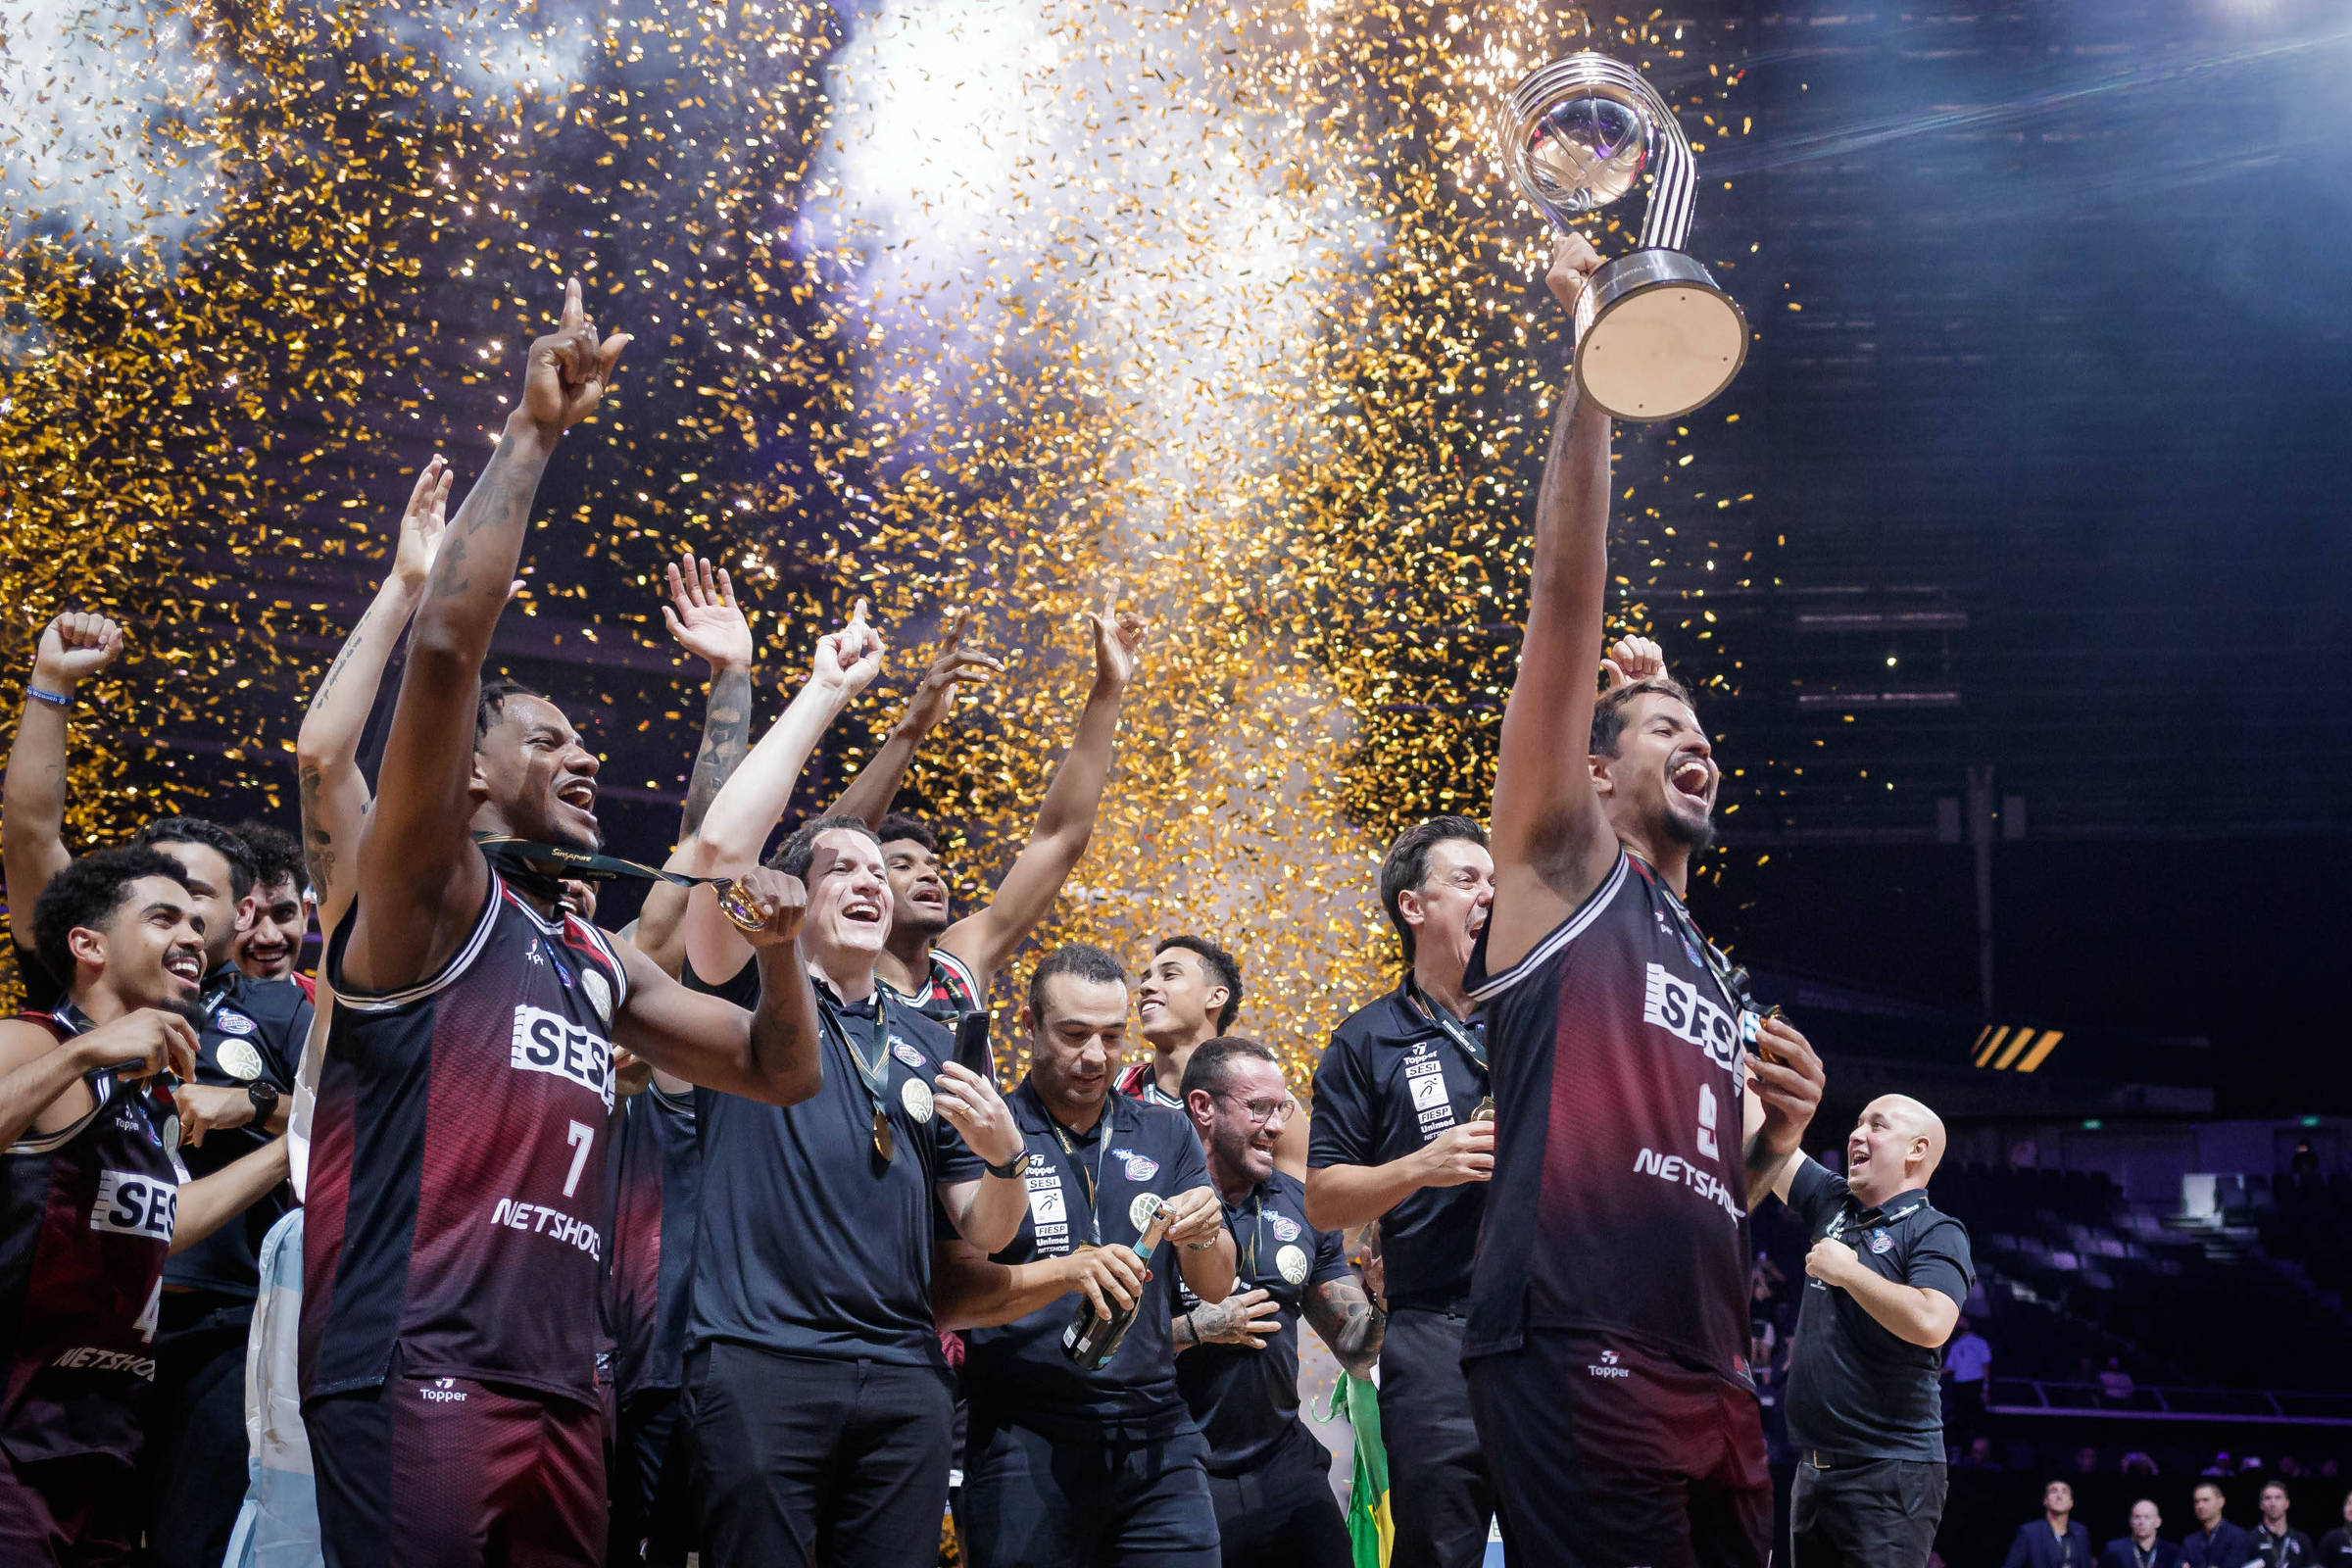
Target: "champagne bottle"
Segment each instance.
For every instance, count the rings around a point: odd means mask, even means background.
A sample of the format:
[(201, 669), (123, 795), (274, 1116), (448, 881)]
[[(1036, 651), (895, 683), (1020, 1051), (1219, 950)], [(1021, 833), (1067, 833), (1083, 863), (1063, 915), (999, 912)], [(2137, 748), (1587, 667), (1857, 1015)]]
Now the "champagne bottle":
[[(1104, 1297), (1111, 1309), (1109, 1317), (1097, 1312), (1091, 1300), (1081, 1296), (1076, 1315), (1061, 1339), (1065, 1355), (1083, 1371), (1099, 1371), (1111, 1360), (1135, 1321), (1140, 1304), (1121, 1307), (1108, 1296)], [(1133, 1250), (1148, 1268), (1152, 1254), (1167, 1230), (1172, 1218), (1164, 1204), (1154, 1200), (1152, 1210)]]

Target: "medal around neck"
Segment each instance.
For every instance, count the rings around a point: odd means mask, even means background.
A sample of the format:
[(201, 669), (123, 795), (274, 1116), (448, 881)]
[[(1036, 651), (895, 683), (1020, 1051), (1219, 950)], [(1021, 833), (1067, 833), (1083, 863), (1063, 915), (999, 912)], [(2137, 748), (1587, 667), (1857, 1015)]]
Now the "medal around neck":
[(1500, 116), (1503, 159), (1521, 192), (1560, 230), (1631, 192), (1647, 173), (1651, 178), (1638, 250), (1604, 264), (1588, 281), (1575, 306), (1575, 373), (1585, 396), (1615, 417), (1650, 421), (1679, 417), (1710, 402), (1730, 384), (1744, 361), (1749, 336), (1743, 315), (1699, 262), (1682, 251), (1690, 224), (1695, 178), (1690, 147), (1670, 106), (1638, 73), (1598, 51), (1582, 51), (1539, 68), (1512, 89)]

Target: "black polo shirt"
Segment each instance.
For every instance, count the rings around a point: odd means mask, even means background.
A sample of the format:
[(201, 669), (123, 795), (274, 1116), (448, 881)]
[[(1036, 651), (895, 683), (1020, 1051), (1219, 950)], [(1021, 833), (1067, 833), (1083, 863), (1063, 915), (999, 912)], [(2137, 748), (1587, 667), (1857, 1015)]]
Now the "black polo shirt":
[[(934, 1239), (939, 1221), (935, 1185), (980, 1179), (985, 1167), (933, 1106), (930, 1088), (953, 1046), (946, 1029), (879, 990), (859, 1004), (845, 1004), (821, 980), (813, 985), (823, 1023), (822, 1087), (810, 1100), (786, 1108), (698, 1087), (694, 1119), (702, 1169), (686, 1337), (689, 1351), (720, 1340), (800, 1356), (945, 1367), (930, 1299)], [(885, 1096), (895, 1149), (887, 1163), (871, 1149), (872, 1101), (849, 1041), (871, 1056), (878, 1036), (887, 1051)], [(750, 1006), (757, 999), (758, 967), (748, 963), (735, 979), (716, 987), (688, 982)]]
[[(1379, 1166), (1413, 1152), (1470, 1117), (1491, 1092), (1489, 1074), (1399, 988), (1348, 1016), (1335, 1033), (1313, 1076), (1308, 1163), (1311, 1169), (1339, 1165)], [(1467, 1297), (1488, 1187), (1484, 1182), (1419, 1190), (1398, 1202), (1379, 1221), (1386, 1295), (1391, 1306), (1447, 1306)], [(1466, 1027), (1483, 1045), (1483, 1023), (1475, 1018)]]
[[(1165, 1244), (1153, 1254), (1137, 1320), (1106, 1367), (1092, 1373), (1080, 1371), (1063, 1353), (1062, 1337), (1085, 1298), (1069, 1293), (1008, 1325), (973, 1330), (969, 1336), (962, 1377), (975, 1427), (1018, 1426), (1063, 1442), (1134, 1441), (1169, 1437), (1194, 1428), (1177, 1387), (1170, 1329), (1181, 1252)], [(1109, 1092), (1095, 1126), (1082, 1135), (1056, 1123), (1026, 1079), (1006, 1101), (1034, 1159), (1028, 1173), (1029, 1206), (1015, 1239), (994, 1260), (1010, 1265), (1062, 1256), (1088, 1244), (1135, 1246), (1148, 1215), (1138, 1200), (1148, 1193), (1165, 1199), (1209, 1184), (1204, 1154), (1189, 1119), (1172, 1110)]]
[[(1939, 1398), (1940, 1349), (1911, 1345), (1878, 1323), (1848, 1293), (1806, 1277), (1788, 1383), (1786, 1416), (1792, 1444), (1845, 1460), (1900, 1459), (1941, 1463), (1945, 1459)], [(1846, 1181), (1811, 1158), (1800, 1155), (1788, 1204), (1805, 1225), (1810, 1242), (1834, 1237), (1851, 1247), (1864, 1265), (1888, 1280), (1945, 1295), (1964, 1306), (1975, 1277), (1966, 1227), (1931, 1205), (1925, 1189), (1905, 1192), (1876, 1208), (1863, 1208), (1851, 1198)]]
[[(301, 986), (289, 980), (255, 980), (230, 963), (214, 970), (201, 993), (196, 1083), (243, 1092), (256, 1081), (271, 1084), (288, 1105), (315, 1009)], [(166, 1287), (202, 1290), (251, 1299), (258, 1294), (258, 1251), (270, 1229), (294, 1203), (290, 1187), (281, 1183), (211, 1236), (168, 1259), (164, 1276)], [(257, 1122), (242, 1127), (210, 1131), (201, 1145), (182, 1145), (179, 1152), (191, 1180), (209, 1175), (273, 1140)]]
[[(1235, 1293), (1263, 1288), (1280, 1306), (1279, 1331), (1259, 1348), (1228, 1344), (1198, 1345), (1176, 1355), (1179, 1390), (1211, 1447), (1206, 1469), (1215, 1476), (1238, 1476), (1257, 1467), (1294, 1438), (1317, 1442), (1298, 1419), (1298, 1332), (1303, 1306), (1312, 1290), (1332, 1280), (1352, 1277), (1339, 1232), (1314, 1230), (1305, 1220), (1303, 1184), (1279, 1170), (1238, 1201), (1224, 1201), (1225, 1219), (1238, 1249)], [(1201, 1304), (1179, 1278), (1176, 1289), (1176, 1316)]]

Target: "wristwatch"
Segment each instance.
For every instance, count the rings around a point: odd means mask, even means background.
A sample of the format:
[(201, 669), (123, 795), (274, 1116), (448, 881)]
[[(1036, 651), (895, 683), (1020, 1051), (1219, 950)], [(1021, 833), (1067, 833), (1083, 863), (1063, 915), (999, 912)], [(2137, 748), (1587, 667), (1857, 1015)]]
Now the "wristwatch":
[(1003, 1164), (985, 1164), (988, 1174), (1003, 1178), (1011, 1179), (1022, 1177), (1037, 1158), (1033, 1152), (1025, 1148), (1020, 1152)]
[(253, 1107), (253, 1126), (264, 1127), (275, 1109), (280, 1098), (279, 1091), (272, 1085), (265, 1081), (257, 1080), (246, 1085), (249, 1100)]

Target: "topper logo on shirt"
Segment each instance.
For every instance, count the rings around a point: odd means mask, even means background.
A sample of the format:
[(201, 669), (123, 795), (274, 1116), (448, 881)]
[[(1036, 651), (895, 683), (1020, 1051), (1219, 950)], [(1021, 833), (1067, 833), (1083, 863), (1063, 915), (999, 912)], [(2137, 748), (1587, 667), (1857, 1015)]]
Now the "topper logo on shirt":
[(1662, 1028), (1681, 1039), (1700, 1047), (1718, 1066), (1732, 1072), (1738, 1060), (1739, 1030), (1736, 1018), (1716, 1002), (1700, 994), (1696, 986), (1669, 974), (1659, 963), (1646, 964), (1643, 1021)]
[(158, 1181), (140, 1173), (102, 1169), (90, 1219), (91, 1230), (170, 1242), (175, 1222), (177, 1184)]
[(613, 1102), (609, 1045), (602, 1037), (561, 1015), (531, 1006), (516, 1006), (511, 1040), (511, 1065), (515, 1069), (546, 1073), (564, 1078), (597, 1095), (609, 1111)]

